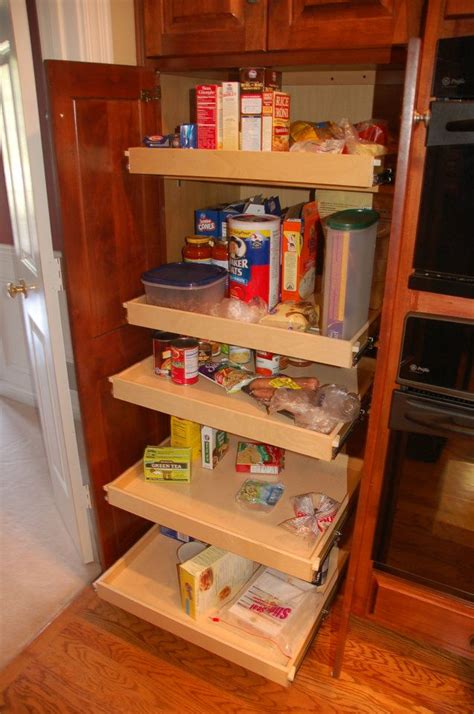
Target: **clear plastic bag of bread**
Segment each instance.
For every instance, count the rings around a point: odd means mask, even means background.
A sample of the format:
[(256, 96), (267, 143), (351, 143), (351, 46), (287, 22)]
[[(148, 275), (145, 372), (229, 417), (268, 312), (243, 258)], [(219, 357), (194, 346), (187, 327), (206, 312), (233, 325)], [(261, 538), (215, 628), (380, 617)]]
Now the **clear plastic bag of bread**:
[(254, 297), (248, 303), (232, 298), (225, 298), (213, 306), (210, 311), (210, 314), (217, 317), (222, 317), (248, 323), (257, 323), (268, 313), (268, 307), (265, 301), (259, 297)]
[(345, 386), (333, 384), (326, 384), (314, 391), (285, 389), (279, 389), (275, 391), (268, 406), (269, 413), (282, 412), (290, 413), (293, 417), (296, 425), (321, 433), (330, 434), (339, 422), (350, 422), (356, 419), (360, 413), (360, 400), (357, 394), (348, 391)]

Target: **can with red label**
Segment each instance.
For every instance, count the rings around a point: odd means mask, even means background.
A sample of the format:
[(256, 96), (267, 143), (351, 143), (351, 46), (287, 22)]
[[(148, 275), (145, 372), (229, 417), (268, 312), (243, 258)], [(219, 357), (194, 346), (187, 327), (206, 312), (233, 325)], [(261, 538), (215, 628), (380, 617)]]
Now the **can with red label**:
[(198, 360), (199, 346), (197, 339), (187, 338), (179, 338), (171, 341), (171, 377), (172, 381), (178, 384), (193, 384), (197, 382), (198, 378), (198, 370), (199, 362)]
[(154, 365), (154, 373), (160, 376), (169, 376), (171, 368), (171, 342), (179, 338), (179, 334), (163, 331), (155, 331), (152, 336)]
[(257, 350), (255, 357), (255, 370), (256, 374), (267, 376), (270, 376), (278, 374), (280, 370), (280, 355), (265, 351)]

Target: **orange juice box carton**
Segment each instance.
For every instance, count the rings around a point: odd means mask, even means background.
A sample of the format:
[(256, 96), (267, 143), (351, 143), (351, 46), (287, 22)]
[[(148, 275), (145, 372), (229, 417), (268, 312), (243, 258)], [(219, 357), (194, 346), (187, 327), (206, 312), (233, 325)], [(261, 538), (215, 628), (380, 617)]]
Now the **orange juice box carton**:
[(240, 86), (239, 82), (222, 82), (222, 119), (223, 141), (223, 149), (232, 151), (239, 150), (239, 133), (240, 111)]
[(289, 151), (290, 115), (290, 95), (284, 92), (272, 89), (265, 89), (262, 95), (262, 151)]
[(205, 84), (196, 86), (195, 90), (196, 95), (197, 149), (222, 149), (222, 86), (217, 84)]
[(318, 234), (321, 229), (320, 218), (316, 202), (314, 201), (308, 203), (295, 205), (288, 210), (283, 220), (282, 231), (281, 289), (281, 302), (292, 301), (298, 302), (309, 298), (314, 294), (315, 288), (316, 265)]
[(258, 566), (255, 562), (229, 552), (215, 546), (210, 546), (189, 560), (178, 565), (181, 600), (183, 611), (195, 620), (219, 607), (234, 596), (251, 577)]

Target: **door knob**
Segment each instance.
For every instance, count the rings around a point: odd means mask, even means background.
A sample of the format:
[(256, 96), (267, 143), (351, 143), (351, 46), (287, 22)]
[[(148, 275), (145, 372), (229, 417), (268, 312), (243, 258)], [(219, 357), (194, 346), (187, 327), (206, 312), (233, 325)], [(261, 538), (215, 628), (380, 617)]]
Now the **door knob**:
[(34, 289), (34, 286), (27, 286), (24, 280), (20, 280), (17, 284), (12, 282), (7, 283), (7, 292), (10, 298), (15, 298), (18, 293), (23, 294), (26, 298), (29, 290)]

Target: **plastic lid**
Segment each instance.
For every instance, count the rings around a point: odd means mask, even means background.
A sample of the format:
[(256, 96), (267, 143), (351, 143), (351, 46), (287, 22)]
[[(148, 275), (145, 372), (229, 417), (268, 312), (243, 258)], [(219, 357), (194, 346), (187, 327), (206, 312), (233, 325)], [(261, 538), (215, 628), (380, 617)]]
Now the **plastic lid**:
[(361, 230), (370, 227), (379, 220), (379, 213), (373, 209), (365, 208), (361, 208), (359, 209), (348, 209), (337, 212), (328, 216), (326, 222), (328, 227), (337, 230), (343, 230), (347, 231), (354, 230)]
[(146, 272), (142, 274), (142, 281), (159, 285), (190, 288), (210, 285), (227, 275), (227, 271), (221, 267), (209, 264), (204, 264), (180, 262), (181, 263), (171, 263), (165, 264)]

